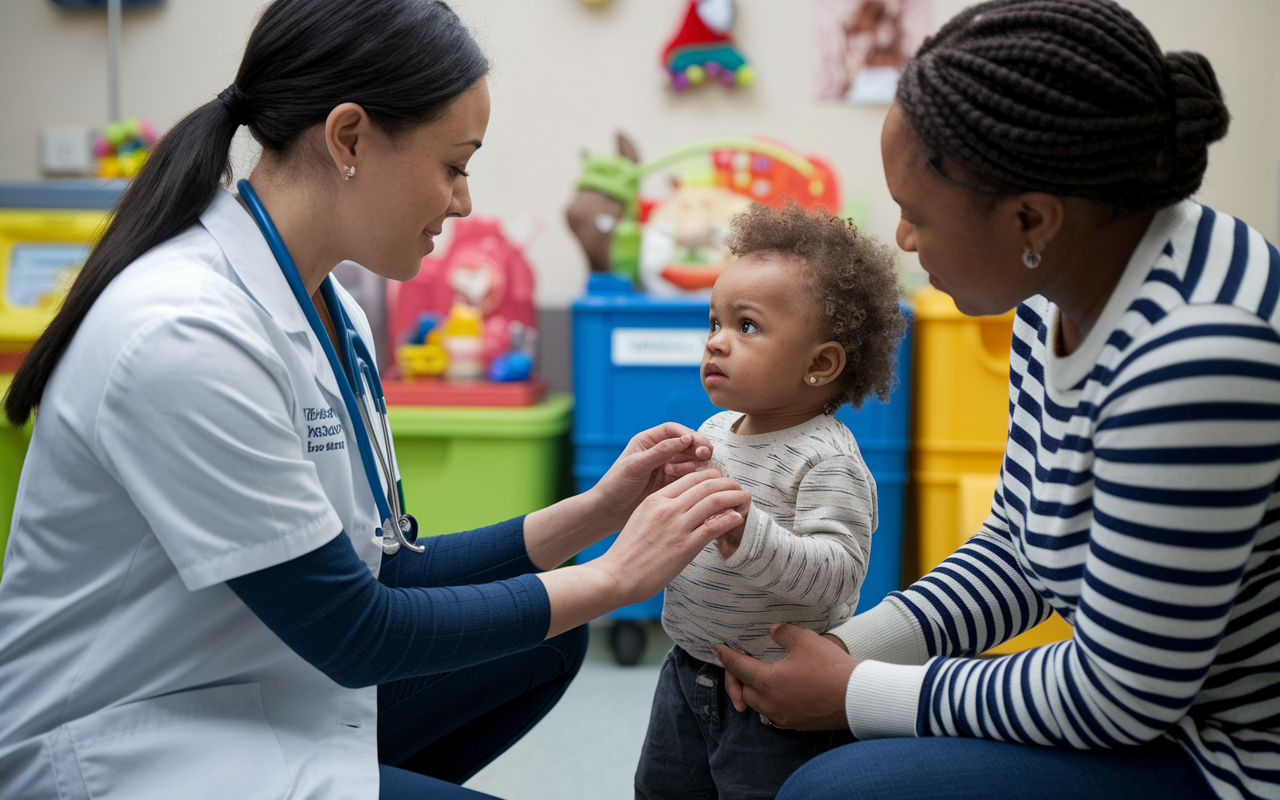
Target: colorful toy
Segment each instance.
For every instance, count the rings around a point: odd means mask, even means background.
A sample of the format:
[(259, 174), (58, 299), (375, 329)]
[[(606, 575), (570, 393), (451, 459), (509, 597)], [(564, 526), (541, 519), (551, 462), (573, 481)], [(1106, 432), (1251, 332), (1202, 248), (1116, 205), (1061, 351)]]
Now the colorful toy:
[(448, 362), (447, 354), (443, 348), (439, 314), (424, 311), (419, 313), (415, 326), (407, 341), (395, 348), (396, 362), (402, 376), (420, 377), (437, 376), (443, 374)]
[(457, 301), (453, 306), (443, 325), (442, 345), (447, 356), (445, 377), (454, 380), (480, 380), (485, 371), (483, 323), (480, 311), (477, 307)]
[[(392, 282), (388, 288), (388, 330), (396, 348), (402, 378), (428, 377), (442, 374), (454, 380), (482, 380), (494, 359), (512, 352), (527, 352), (531, 363), (523, 378), (506, 378), (510, 380), (525, 380), (532, 368), (533, 351), (525, 346), (536, 337), (536, 312), (533, 302), (534, 276), (521, 248), (505, 235), (497, 218), (473, 216), (452, 222), (452, 238), (447, 252), (440, 258), (426, 257), (416, 278), (402, 284)], [(520, 372), (505, 367), (501, 371), (504, 376)]]
[[(824, 209), (831, 213), (840, 208), (839, 186), (833, 169), (817, 156), (802, 156), (778, 142), (758, 137), (729, 137), (692, 143), (640, 164), (634, 146), (620, 135), (618, 155), (586, 155), (577, 193), (566, 214), (570, 227), (582, 244), (593, 271), (612, 271), (652, 290), (671, 292), (709, 287), (725, 265), (717, 237), (728, 219), (752, 200), (777, 207), (791, 199), (806, 209)], [(677, 171), (676, 192), (657, 204), (640, 198), (641, 179), (666, 168)], [(665, 230), (670, 241), (664, 243), (655, 238)]]
[(662, 63), (672, 87), (679, 92), (710, 80), (718, 80), (726, 86), (749, 86), (754, 80), (754, 72), (727, 33), (735, 14), (734, 0), (690, 0), (685, 17), (680, 28), (667, 44), (662, 54)]
[(617, 134), (617, 155), (585, 155), (583, 169), (577, 184), (577, 192), (566, 213), (570, 229), (580, 242), (588, 259), (590, 270), (594, 272), (610, 272), (611, 257), (610, 253), (614, 230), (619, 220), (625, 216), (629, 199), (638, 195), (638, 183), (633, 184), (639, 158), (634, 145), (622, 134)]
[(146, 119), (131, 119), (109, 123), (101, 136), (95, 137), (94, 151), (98, 161), (96, 176), (106, 178), (132, 177), (137, 174), (157, 139), (154, 126)]

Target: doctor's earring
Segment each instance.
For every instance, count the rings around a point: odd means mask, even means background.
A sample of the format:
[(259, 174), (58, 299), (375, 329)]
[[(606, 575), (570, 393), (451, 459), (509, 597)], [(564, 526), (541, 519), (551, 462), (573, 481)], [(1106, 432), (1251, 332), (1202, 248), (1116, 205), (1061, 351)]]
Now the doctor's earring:
[(356, 170), (355, 166), (344, 166), (344, 181), (349, 181), (355, 174)]
[(1035, 269), (1039, 267), (1041, 262), (1042, 257), (1040, 253), (1027, 248), (1022, 255), (1022, 262), (1027, 269)]

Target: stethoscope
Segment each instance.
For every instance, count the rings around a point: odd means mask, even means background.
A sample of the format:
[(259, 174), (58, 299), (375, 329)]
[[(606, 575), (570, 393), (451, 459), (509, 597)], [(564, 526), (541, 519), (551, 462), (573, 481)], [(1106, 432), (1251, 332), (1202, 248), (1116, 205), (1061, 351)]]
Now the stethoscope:
[[(319, 289), (333, 320), (338, 347), (343, 351), (340, 359), (279, 233), (249, 182), (242, 179), (237, 185), (241, 197), (264, 236), (305, 316), (322, 347), (333, 371), (350, 418), (359, 417), (362, 423), (354, 432), (366, 475), (382, 521), (374, 536), (386, 555), (394, 554), (403, 546), (414, 552), (425, 552), (425, 546), (416, 544), (418, 525), (414, 517), (404, 512), (402, 488), (394, 473), (394, 454), (387, 416), (385, 398), (372, 355), (349, 319), (334, 290), (332, 276), (326, 276)], [(379, 419), (381, 439), (377, 436), (371, 417)], [(388, 492), (383, 491), (380, 476), (384, 479)]]

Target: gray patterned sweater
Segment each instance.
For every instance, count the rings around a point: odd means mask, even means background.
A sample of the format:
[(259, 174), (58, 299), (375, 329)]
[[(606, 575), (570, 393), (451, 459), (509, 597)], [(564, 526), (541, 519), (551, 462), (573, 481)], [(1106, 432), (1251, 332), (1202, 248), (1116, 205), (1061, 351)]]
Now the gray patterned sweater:
[(708, 545), (666, 590), (662, 624), (675, 643), (696, 658), (715, 664), (711, 645), (720, 641), (766, 661), (779, 661), (786, 653), (769, 638), (769, 626), (780, 621), (823, 633), (848, 619), (857, 605), (859, 589), (866, 574), (872, 534), (877, 524), (875, 483), (849, 430), (835, 418), (821, 415), (799, 425), (772, 433), (742, 437), (731, 430), (742, 414), (727, 410), (707, 420), (699, 430), (713, 442), (715, 459), (752, 494), (752, 503), (739, 549), (725, 561), (713, 543)]

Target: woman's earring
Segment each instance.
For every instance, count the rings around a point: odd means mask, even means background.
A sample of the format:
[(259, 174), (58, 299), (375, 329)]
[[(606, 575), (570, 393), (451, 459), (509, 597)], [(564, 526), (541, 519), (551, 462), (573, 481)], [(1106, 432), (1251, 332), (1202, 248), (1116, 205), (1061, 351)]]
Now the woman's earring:
[(1037, 269), (1041, 262), (1041, 254), (1028, 248), (1024, 252), (1022, 256), (1022, 261), (1025, 267), (1029, 269)]
[(355, 174), (356, 169), (355, 166), (345, 166), (345, 175), (344, 180), (350, 180)]
[(809, 379), (810, 384), (816, 384), (818, 380), (816, 376), (810, 376)]

